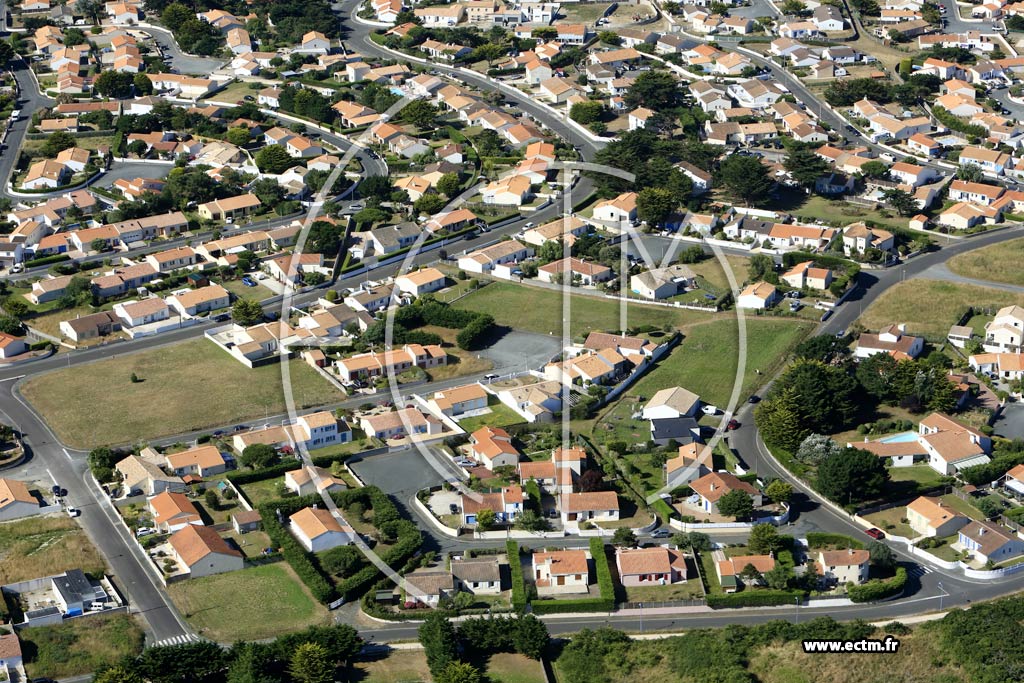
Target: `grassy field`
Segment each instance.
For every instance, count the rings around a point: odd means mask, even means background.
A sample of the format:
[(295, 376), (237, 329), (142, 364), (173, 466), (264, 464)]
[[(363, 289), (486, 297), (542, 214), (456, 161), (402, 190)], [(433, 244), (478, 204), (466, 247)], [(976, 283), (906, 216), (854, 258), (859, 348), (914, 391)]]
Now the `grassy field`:
[(748, 669), (761, 683), (813, 683), (817, 681), (828, 681), (832, 683), (862, 683), (886, 680), (891, 681), (919, 682), (964, 683), (972, 679), (962, 667), (941, 663), (946, 659), (934, 637), (926, 632), (917, 632), (901, 637), (898, 654), (859, 654), (836, 656), (824, 656), (804, 653), (799, 642), (771, 645), (761, 649), (751, 658)]
[[(557, 291), (496, 281), (456, 302), (455, 307), (491, 314), (499, 325), (545, 334), (562, 334), (562, 294)], [(573, 336), (583, 335), (592, 330), (610, 331), (620, 329), (620, 305), (618, 301), (574, 294), (571, 298), (571, 312), (570, 331)], [(629, 303), (627, 325), (631, 327), (647, 325), (662, 327), (668, 324), (678, 328), (697, 322), (709, 320), (714, 314)]]
[(925, 279), (913, 279), (893, 286), (884, 293), (861, 315), (858, 322), (871, 331), (892, 323), (906, 323), (909, 333), (922, 335), (931, 340), (941, 340), (945, 338), (951, 326), (957, 323), (969, 306), (992, 309), (1012, 304), (1024, 305), (1024, 295), (975, 285), (957, 284)]
[(0, 524), (0, 584), (7, 584), (38, 577), (58, 574), (70, 569), (79, 568), (86, 572), (98, 572), (104, 570), (104, 562), (81, 528), (64, 514), (59, 516), (34, 517), (8, 523)]
[(490, 406), (491, 412), (487, 414), (466, 418), (459, 421), (460, 426), (469, 434), (483, 426), (500, 427), (504, 427), (525, 422), (521, 416), (510, 408), (499, 402)]
[[(738, 325), (736, 319), (722, 318), (705, 324), (695, 325), (688, 330), (681, 344), (657, 364), (628, 391), (628, 395), (649, 397), (661, 389), (680, 385), (700, 395), (705, 402), (724, 408), (731, 394), (739, 354)], [(787, 320), (747, 319), (747, 353), (741, 400), (769, 378), (788, 353), (812, 328), (812, 324)]]
[(1024, 285), (1024, 270), (1020, 267), (1024, 254), (1024, 237), (961, 254), (949, 260), (947, 264), (952, 271), (962, 276), (1016, 285)]
[(906, 508), (902, 506), (866, 515), (865, 518), (875, 526), (887, 532), (886, 534), (900, 536), (906, 538), (916, 538), (919, 534), (914, 531), (906, 522), (900, 521), (906, 518)]
[[(729, 283), (724, 268), (717, 258), (711, 258), (696, 264), (691, 264), (690, 268), (699, 276), (703, 277), (711, 286), (722, 289), (729, 289)], [(749, 259), (742, 256), (726, 255), (725, 259), (737, 282), (740, 286), (747, 278), (749, 263)]]
[[(327, 611), (312, 598), (287, 564), (280, 562), (242, 570), (179, 582), (171, 585), (168, 592), (182, 614), (201, 636), (221, 642), (230, 642), (241, 639), (260, 640), (313, 625), (326, 623)], [(261, 606), (258, 620), (253, 617), (253, 605)]]
[(963, 500), (952, 494), (947, 494), (940, 497), (943, 504), (960, 513), (972, 519), (980, 521), (984, 520), (984, 516), (978, 508), (968, 502)]
[[(369, 661), (356, 662), (352, 667), (353, 671), (346, 680), (361, 681), (365, 683), (425, 683), (433, 680), (430, 675), (423, 650), (395, 650), (385, 658)], [(524, 656), (512, 653), (495, 653), (470, 661), (486, 673), (485, 679), (491, 683), (543, 683), (545, 679), (540, 662), (528, 659)]]
[(120, 614), (108, 616), (94, 616), (70, 621), (61, 625), (23, 629), (19, 632), (27, 672), (30, 677), (61, 678), (89, 674), (101, 666), (114, 663), (123, 657), (141, 652), (144, 640), (143, 632), (132, 616)]
[(439, 335), (443, 341), (442, 346), (448, 355), (446, 366), (433, 367), (427, 373), (432, 381), (442, 381), (461, 376), (482, 374), (493, 368), (493, 362), (473, 352), (459, 349), (454, 342), (460, 330), (435, 326), (422, 326), (419, 330)]
[[(204, 339), (63, 369), (33, 378), (21, 388), (22, 393), (45, 418), (61, 439), (69, 446), (86, 449), (101, 445), (122, 443), (198, 430), (283, 412), (286, 407), (282, 388), (281, 369), (277, 364), (248, 369), (212, 343)], [(340, 400), (344, 397), (305, 363), (294, 359), (291, 363), (291, 382), (297, 407), (310, 407)], [(135, 372), (142, 382), (132, 384), (128, 379)]]

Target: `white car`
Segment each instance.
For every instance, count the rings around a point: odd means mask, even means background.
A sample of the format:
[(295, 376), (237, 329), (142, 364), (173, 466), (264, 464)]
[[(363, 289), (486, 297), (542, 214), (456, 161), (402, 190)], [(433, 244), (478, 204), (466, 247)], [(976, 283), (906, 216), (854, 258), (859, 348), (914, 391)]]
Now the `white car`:
[(530, 229), (534, 227), (535, 227), (535, 223), (531, 222), (528, 222), (524, 224), (524, 229)]
[(702, 408), (702, 412), (706, 415), (715, 415), (719, 412), (716, 406), (710, 405), (704, 405)]

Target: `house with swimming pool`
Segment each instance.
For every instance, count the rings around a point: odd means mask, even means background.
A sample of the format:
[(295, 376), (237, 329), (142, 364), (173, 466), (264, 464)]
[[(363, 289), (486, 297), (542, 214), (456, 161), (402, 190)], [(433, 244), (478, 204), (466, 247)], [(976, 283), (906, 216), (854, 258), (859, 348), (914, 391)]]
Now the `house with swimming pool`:
[(943, 413), (936, 412), (929, 415), (920, 422), (917, 431), (906, 431), (886, 437), (876, 441), (848, 442), (847, 446), (862, 449), (889, 460), (889, 465), (895, 467), (905, 467), (924, 460), (935, 470), (943, 475), (953, 475), (965, 468), (990, 462), (992, 444), (991, 439), (978, 430)]

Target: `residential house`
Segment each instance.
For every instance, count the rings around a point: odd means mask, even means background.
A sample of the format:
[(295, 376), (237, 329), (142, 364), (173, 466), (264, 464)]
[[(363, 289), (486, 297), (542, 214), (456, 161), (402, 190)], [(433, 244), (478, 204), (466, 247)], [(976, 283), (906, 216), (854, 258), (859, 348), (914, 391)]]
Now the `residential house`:
[(477, 524), (479, 513), (484, 510), (489, 510), (494, 513), (495, 521), (502, 523), (510, 523), (515, 521), (524, 510), (524, 496), (522, 488), (518, 485), (511, 485), (496, 492), (462, 495), (461, 503), (463, 523), (470, 525)]
[(833, 279), (831, 270), (827, 268), (814, 267), (814, 261), (806, 261), (795, 265), (779, 278), (789, 286), (799, 289), (808, 288), (823, 291), (827, 290)]
[(685, 291), (695, 285), (696, 275), (690, 267), (682, 264), (674, 264), (664, 267), (652, 269), (630, 276), (630, 287), (631, 291), (641, 297), (653, 300), (666, 299)]
[(972, 554), (975, 561), (981, 563), (993, 562), (997, 564), (1017, 556), (1024, 552), (1024, 542), (1014, 535), (1007, 529), (993, 522), (987, 521), (972, 521), (958, 531), (958, 539), (956, 545)]
[(314, 507), (306, 507), (289, 516), (289, 528), (292, 534), (307, 551), (316, 553), (343, 545), (353, 545), (357, 533), (349, 526), (342, 526), (330, 511)]
[(760, 491), (752, 485), (727, 472), (712, 472), (693, 481), (690, 485), (694, 493), (698, 495), (700, 508), (706, 513), (719, 514), (717, 505), (719, 500), (728, 493), (735, 490), (743, 491), (751, 496), (755, 508), (762, 505), (762, 497)]
[(8, 478), (0, 478), (0, 521), (6, 521), (36, 514), (40, 511), (40, 501), (30, 493), (29, 488), (24, 482)]
[(586, 592), (590, 577), (589, 572), (589, 553), (584, 550), (561, 550), (546, 552), (534, 552), (531, 559), (533, 579), (539, 594)]
[(148, 496), (154, 496), (164, 491), (168, 491), (181, 493), (185, 491), (186, 485), (179, 476), (167, 474), (151, 460), (137, 455), (130, 455), (116, 463), (115, 470), (120, 477), (122, 487), (126, 496), (142, 494)]
[(166, 490), (146, 500), (156, 528), (165, 533), (174, 532), (189, 525), (203, 526), (203, 522), (198, 511), (190, 500), (182, 493), (177, 493)]
[(286, 472), (284, 476), (284, 486), (289, 490), (299, 496), (314, 494), (330, 493), (347, 489), (347, 484), (341, 479), (332, 475), (330, 471), (320, 467), (310, 465)]
[(970, 522), (969, 518), (958, 513), (943, 502), (941, 498), (935, 498), (920, 496), (906, 506), (906, 515), (909, 526), (920, 536), (935, 537), (949, 537)]
[(657, 420), (696, 416), (700, 412), (701, 404), (699, 396), (681, 387), (673, 387), (660, 390), (653, 395), (643, 408), (641, 414), (643, 420)]
[[(740, 589), (745, 582), (755, 585), (763, 585), (763, 575), (773, 570), (776, 565), (775, 559), (770, 555), (747, 555), (717, 560), (715, 564), (720, 586), (727, 593), (733, 593)], [(749, 566), (755, 571), (754, 576), (748, 575), (744, 576)]]
[(224, 473), (227, 469), (227, 464), (216, 445), (206, 444), (183, 451), (171, 454), (165, 456), (165, 466), (177, 476), (194, 475), (201, 477), (206, 477)]
[(898, 359), (917, 358), (924, 349), (924, 338), (906, 335), (906, 324), (893, 324), (881, 330), (878, 334), (866, 333), (861, 333), (854, 350), (855, 358), (867, 358), (879, 353), (887, 353)]
[(585, 521), (596, 522), (613, 522), (619, 519), (620, 509), (617, 494), (613, 491), (594, 491), (596, 492), (568, 493), (561, 495), (559, 502), (559, 508), (563, 525), (571, 523), (577, 523)]
[(942, 475), (949, 476), (965, 468), (990, 462), (989, 454), (992, 447), (992, 439), (980, 431), (942, 413), (934, 412), (919, 423), (919, 440), (928, 452), (930, 466)]
[(616, 548), (616, 562), (620, 583), (626, 587), (636, 587), (650, 585), (669, 585), (688, 580), (685, 557), (679, 550), (661, 547), (641, 548), (620, 548)]
[(430, 403), (438, 412), (450, 417), (456, 417), (486, 408), (489, 395), (480, 383), (475, 383), (435, 392)]
[(843, 550), (819, 550), (817, 557), (817, 563), (820, 576), (827, 582), (839, 585), (845, 585), (850, 583), (859, 584), (866, 582), (869, 577), (870, 554), (868, 550), (851, 548)]
[(187, 569), (190, 579), (244, 569), (245, 563), (244, 557), (238, 549), (232, 547), (211, 527), (187, 525), (176, 532), (167, 539), (179, 567)]
[(756, 309), (764, 310), (773, 306), (782, 298), (775, 286), (766, 282), (758, 282), (751, 284), (744, 288), (737, 298), (736, 303), (737, 307), (741, 308)]
[(205, 313), (228, 307), (230, 303), (230, 295), (220, 284), (212, 284), (194, 290), (190, 290), (168, 297), (166, 301), (171, 306), (183, 317), (197, 317)]
[(983, 343), (984, 349), (989, 352), (1001, 352), (1018, 353), (1022, 351), (1022, 336), (1024, 336), (1024, 308), (1016, 305), (1011, 305), (1002, 308), (997, 311), (993, 319), (985, 324), (985, 339)]
[(495, 595), (501, 593), (501, 562), (497, 556), (482, 556), (473, 558), (465, 557), (451, 560), (450, 568), (458, 589), (477, 595)]

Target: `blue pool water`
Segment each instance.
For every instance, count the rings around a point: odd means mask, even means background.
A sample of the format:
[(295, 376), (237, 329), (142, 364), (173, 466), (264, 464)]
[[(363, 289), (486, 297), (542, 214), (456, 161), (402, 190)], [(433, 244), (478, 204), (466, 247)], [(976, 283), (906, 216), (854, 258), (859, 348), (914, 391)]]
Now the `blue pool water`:
[(919, 438), (917, 432), (908, 431), (900, 433), (881, 439), (881, 443), (899, 443), (915, 441)]

